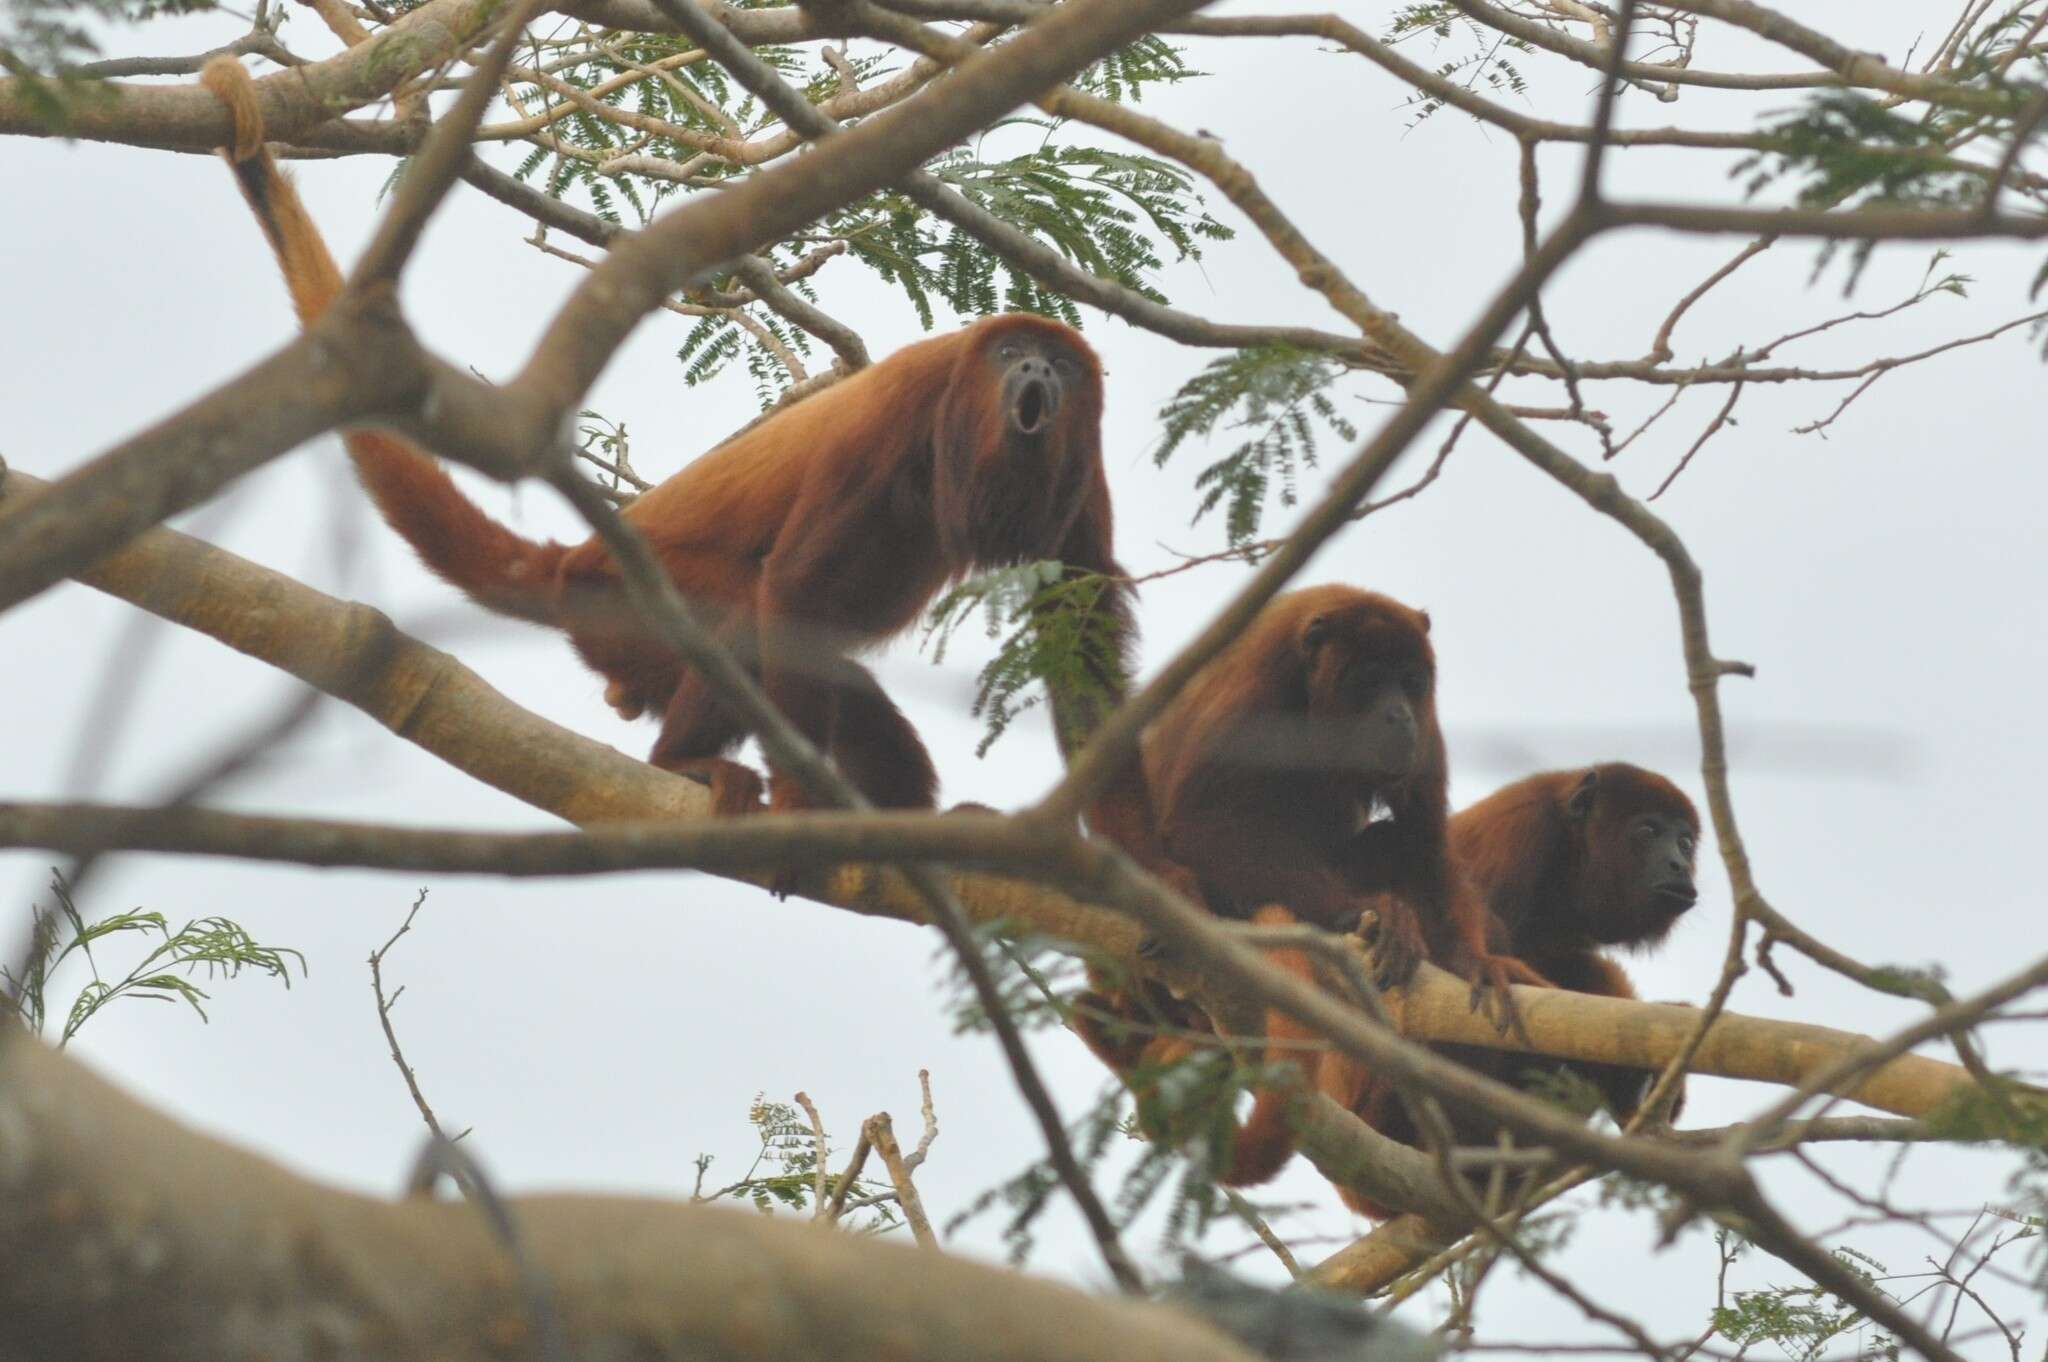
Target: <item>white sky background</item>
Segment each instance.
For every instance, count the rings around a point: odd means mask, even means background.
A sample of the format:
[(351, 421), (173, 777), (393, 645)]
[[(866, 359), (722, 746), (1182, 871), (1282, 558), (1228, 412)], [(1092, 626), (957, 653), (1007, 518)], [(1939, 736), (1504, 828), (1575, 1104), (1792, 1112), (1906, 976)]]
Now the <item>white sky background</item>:
[[(1658, 506), (1705, 568), (1715, 649), (1760, 669), (1725, 686), (1738, 814), (1763, 892), (1796, 921), (1864, 961), (1944, 965), (1959, 993), (1991, 983), (2041, 952), (2036, 781), (2048, 758), (2041, 722), (2040, 362), (2024, 331), (1887, 376), (1821, 438), (1789, 430), (1830, 411), (1846, 386), (1757, 390)], [(936, 936), (700, 876), (642, 875), (555, 882), (433, 876), (428, 910), (387, 966), (404, 1043), (432, 1102), (505, 1186), (687, 1193), (698, 1151), (718, 1156), (709, 1182), (737, 1176), (750, 1156), (749, 1099), (809, 1091), (843, 1144), (880, 1108), (914, 1133), (918, 1068), (930, 1068), (943, 1130), (919, 1183), (941, 1221), (1042, 1151), (991, 1042), (949, 1034)], [(1661, 768), (1700, 794), (1674, 608), (1661, 565), (1629, 536), (1475, 430), (1428, 493), (1339, 538), (1300, 580), (1349, 580), (1431, 610), (1459, 805), (1532, 770), (1616, 757)], [(0, 332), (5, 457), (41, 477), (62, 473), (233, 375), (288, 337), (293, 321), (258, 233), (216, 159), (15, 138), (0, 152), (18, 195), (0, 222), (9, 322)], [(104, 867), (85, 907), (228, 915), (312, 962), (290, 991), (254, 979), (215, 990), (210, 1028), (182, 1009), (121, 1005), (91, 1022), (75, 1049), (142, 1097), (307, 1172), (364, 1190), (392, 1190), (423, 1134), (377, 1030), (364, 958), (402, 919), (417, 877), (133, 856)], [(1450, 344), (1516, 260), (1514, 142), (1449, 111), (1408, 132), (1401, 87), (1370, 64), (1296, 39), (1189, 44), (1207, 79), (1147, 96), (1146, 112), (1216, 133), (1367, 293), (1437, 345)], [(8, 798), (148, 799), (285, 702), (295, 683), (196, 634), (161, 626), (112, 771), (90, 791), (66, 783), (82, 729), (134, 609), (68, 584), (0, 621)], [(520, 704), (640, 755), (655, 730), (619, 722), (560, 640), (462, 604), (364, 511), (334, 438), (285, 458), (179, 524), (327, 591), (371, 603), (458, 655)], [(405, 278), (407, 315), (439, 353), (494, 377), (512, 373), (581, 272), (521, 243), (531, 224), (459, 185)], [(332, 703), (274, 766), (215, 797), (236, 809), (482, 828), (539, 828), (550, 822)], [(1109, 368), (1108, 452), (1125, 564), (1141, 572), (1221, 545), (1220, 523), (1190, 524), (1193, 477), (1228, 437), (1154, 470), (1155, 412), (1210, 357), (1091, 313), (1086, 328)], [(1585, 251), (1546, 295), (1559, 340), (1579, 359), (1637, 357), (1673, 302), (1741, 244), (1636, 234)], [(1055, 779), (1055, 749), (1036, 717), (978, 761), (967, 707), (981, 640), (964, 634), (939, 671), (906, 642), (881, 663), (939, 760), (946, 798), (1017, 807)], [(1682, 363), (1909, 294), (1930, 248), (1888, 248), (1846, 305), (1838, 271), (1809, 286), (1813, 247), (1781, 244), (1696, 308), (1677, 331)], [(664, 475), (753, 414), (745, 375), (689, 391), (672, 356), (689, 323), (666, 313), (640, 328), (590, 403), (630, 428), (640, 469)], [(1672, 1338), (1697, 1331), (1711, 1302), (1713, 1252), (1701, 1230), (1659, 1254), (1646, 1216), (1590, 1216), (1559, 1263), (1587, 1287)], [(1974, 290), (1791, 347), (1786, 363), (1853, 363), (1980, 331), (2021, 312), (2039, 250), (1971, 246), (1957, 257)], [(1214, 195), (1210, 209), (1246, 234), (1161, 278), (1174, 304), (1223, 321), (1343, 326)], [(1886, 1033), (1923, 1009), (1856, 990), (1781, 952), (1795, 998), (1752, 970), (1733, 1000), (1739, 1010)], [(1660, 956), (1632, 966), (1646, 997), (1699, 1000), (1719, 967), (1730, 904), (1713, 847), (1702, 849), (1704, 901)], [(365, 242), (389, 162), (365, 158), (301, 166), (310, 207), (345, 262)], [(1898, 1204), (1964, 1210), (2003, 1198), (2010, 1160), (1930, 1148), (1907, 1159)], [(1541, 1288), (1502, 1271), (1479, 1315), (1492, 1337), (1616, 1341)], [(1146, 667), (1191, 635), (1244, 570), (1212, 565), (1145, 589)], [(857, 323), (877, 357), (918, 334), (908, 305), (837, 260), (817, 280), (826, 310)], [(1610, 158), (1615, 189), (1724, 201), (1723, 162), (1708, 153), (1628, 151)], [(1696, 391), (1613, 467), (1632, 492), (1654, 489), (1726, 394)], [(1831, 10), (1835, 36), (1898, 61), (1924, 24), (1937, 41), (1950, 11), (1889, 2)], [(1793, 99), (1688, 90), (1677, 106), (1628, 97), (1627, 121), (1741, 128)], [(1334, 1245), (1364, 1230), (1303, 1163), (1271, 1191), (1312, 1204), (1285, 1232)], [(1067, 1111), (1081, 1111), (1105, 1076), (1073, 1037), (1048, 1032), (1033, 1047)], [(1583, 118), (1593, 83), (1585, 70), (1530, 55), (1531, 112)], [(1036, 1267), (1094, 1282), (1103, 1274), (1064, 1205), (1047, 1220)], [(225, 39), (223, 24), (180, 20), (119, 37), (112, 53), (195, 51)], [(1772, 1090), (1696, 1079), (1687, 1124), (1718, 1124), (1755, 1111)], [(483, 494), (525, 532), (581, 537), (551, 493)], [(1783, 1167), (1771, 1179), (1796, 1221), (1818, 1230), (1854, 1209)], [(1910, 1273), (1937, 1244), (1899, 1229), (1845, 1240)], [(43, 890), (49, 856), (0, 855), (10, 914)], [(1589, 398), (1629, 430), (1667, 393), (1610, 383)], [(1575, 183), (1577, 152), (1545, 151), (1545, 203), (1554, 213)], [(1345, 386), (1346, 411), (1370, 431), (1392, 388), (1361, 379)], [(1697, 63), (1726, 70), (1757, 63), (1757, 50), (1717, 29)], [(999, 1254), (996, 1219), (980, 1219), (951, 1242), (961, 1252)], [(1869, 1186), (1883, 1159), (1829, 1149), (1827, 1164)], [(1991, 1034), (1995, 1065), (2034, 1066), (2024, 1034)], [(332, 45), (296, 10), (285, 40), (311, 56)], [(2039, 1295), (1993, 1285), (2015, 1322), (2040, 1318)], [(353, 567), (336, 571), (335, 525), (361, 532)], [(1389, 488), (1422, 469), (1442, 427), (1399, 466)], [(1580, 429), (1543, 427), (1583, 458), (1599, 451)], [(1791, 1277), (1755, 1261), (1733, 1279), (1747, 1287)], [(1563, 394), (1531, 386), (1509, 391), (1547, 406)]]

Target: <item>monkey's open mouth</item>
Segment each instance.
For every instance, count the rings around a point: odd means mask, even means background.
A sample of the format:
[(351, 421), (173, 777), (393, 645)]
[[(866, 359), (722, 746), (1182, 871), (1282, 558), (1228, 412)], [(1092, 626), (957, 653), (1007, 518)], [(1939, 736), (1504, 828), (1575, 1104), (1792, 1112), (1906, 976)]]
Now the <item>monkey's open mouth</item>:
[(1036, 434), (1050, 423), (1055, 407), (1051, 394), (1041, 382), (1029, 381), (1023, 385), (1013, 408), (1013, 420), (1020, 432), (1027, 434)]

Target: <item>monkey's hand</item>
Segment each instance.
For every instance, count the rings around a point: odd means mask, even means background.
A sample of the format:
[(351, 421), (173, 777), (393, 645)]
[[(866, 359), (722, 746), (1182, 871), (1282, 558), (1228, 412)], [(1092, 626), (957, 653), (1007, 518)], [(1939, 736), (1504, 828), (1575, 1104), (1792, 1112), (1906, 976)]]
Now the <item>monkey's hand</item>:
[(1419, 962), (1427, 957), (1427, 948), (1418, 916), (1408, 903), (1393, 894), (1377, 894), (1367, 901), (1358, 931), (1374, 953), (1375, 985), (1382, 989), (1401, 987), (1411, 979)]
[(1477, 956), (1463, 973), (1471, 983), (1470, 1006), (1477, 1011), (1483, 1011), (1493, 1023), (1498, 1034), (1505, 1036), (1512, 1032), (1523, 1044), (1532, 1044), (1509, 991), (1509, 985), (1515, 984), (1552, 988), (1557, 986), (1520, 960), (1510, 956), (1486, 954)]
[(646, 711), (646, 705), (630, 694), (621, 682), (613, 681), (607, 685), (604, 695), (605, 702), (623, 719), (630, 721), (640, 718)]

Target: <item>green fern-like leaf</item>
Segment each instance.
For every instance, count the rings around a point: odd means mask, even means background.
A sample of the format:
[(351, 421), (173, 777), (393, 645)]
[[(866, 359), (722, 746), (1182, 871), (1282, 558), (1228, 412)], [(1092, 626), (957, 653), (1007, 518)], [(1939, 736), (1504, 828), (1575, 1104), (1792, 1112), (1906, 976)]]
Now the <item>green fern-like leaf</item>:
[(1071, 83), (1079, 90), (1115, 102), (1140, 102), (1146, 85), (1175, 83), (1203, 75), (1187, 67), (1182, 50), (1156, 35), (1148, 35), (1116, 51), (1076, 75)]
[(1016, 718), (1054, 693), (1099, 699), (1104, 678), (1121, 674), (1119, 624), (1104, 602), (1110, 580), (1097, 574), (1070, 573), (1061, 563), (1043, 561), (995, 571), (967, 580), (943, 595), (928, 611), (924, 639), (933, 647), (935, 663), (943, 660), (945, 647), (956, 630), (979, 610), (989, 637), (1003, 640), (996, 655), (979, 673), (973, 713), (986, 726), (976, 754), (984, 755)]
[(1327, 430), (1350, 442), (1358, 437), (1354, 425), (1337, 410), (1327, 391), (1342, 369), (1330, 359), (1286, 346), (1275, 345), (1242, 350), (1209, 363), (1180, 389), (1161, 411), (1161, 440), (1153, 452), (1154, 463), (1163, 467), (1187, 440), (1223, 429), (1245, 433), (1227, 454), (1203, 468), (1196, 479), (1205, 494), (1196, 511), (1197, 521), (1220, 505), (1224, 507), (1227, 542), (1239, 548), (1256, 537), (1270, 496), (1276, 492), (1282, 506), (1296, 503), (1299, 470), (1315, 465), (1320, 432)]

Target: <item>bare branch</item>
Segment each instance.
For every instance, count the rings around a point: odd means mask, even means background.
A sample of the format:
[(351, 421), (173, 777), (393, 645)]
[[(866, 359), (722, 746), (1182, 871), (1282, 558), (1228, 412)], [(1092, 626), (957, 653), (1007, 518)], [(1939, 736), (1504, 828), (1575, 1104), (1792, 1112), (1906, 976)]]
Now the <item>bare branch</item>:
[(912, 1178), (912, 1171), (895, 1138), (891, 1119), (886, 1112), (870, 1117), (863, 1125), (862, 1134), (882, 1159), (888, 1171), (906, 1222), (920, 1248), (936, 1252), (940, 1247)]

